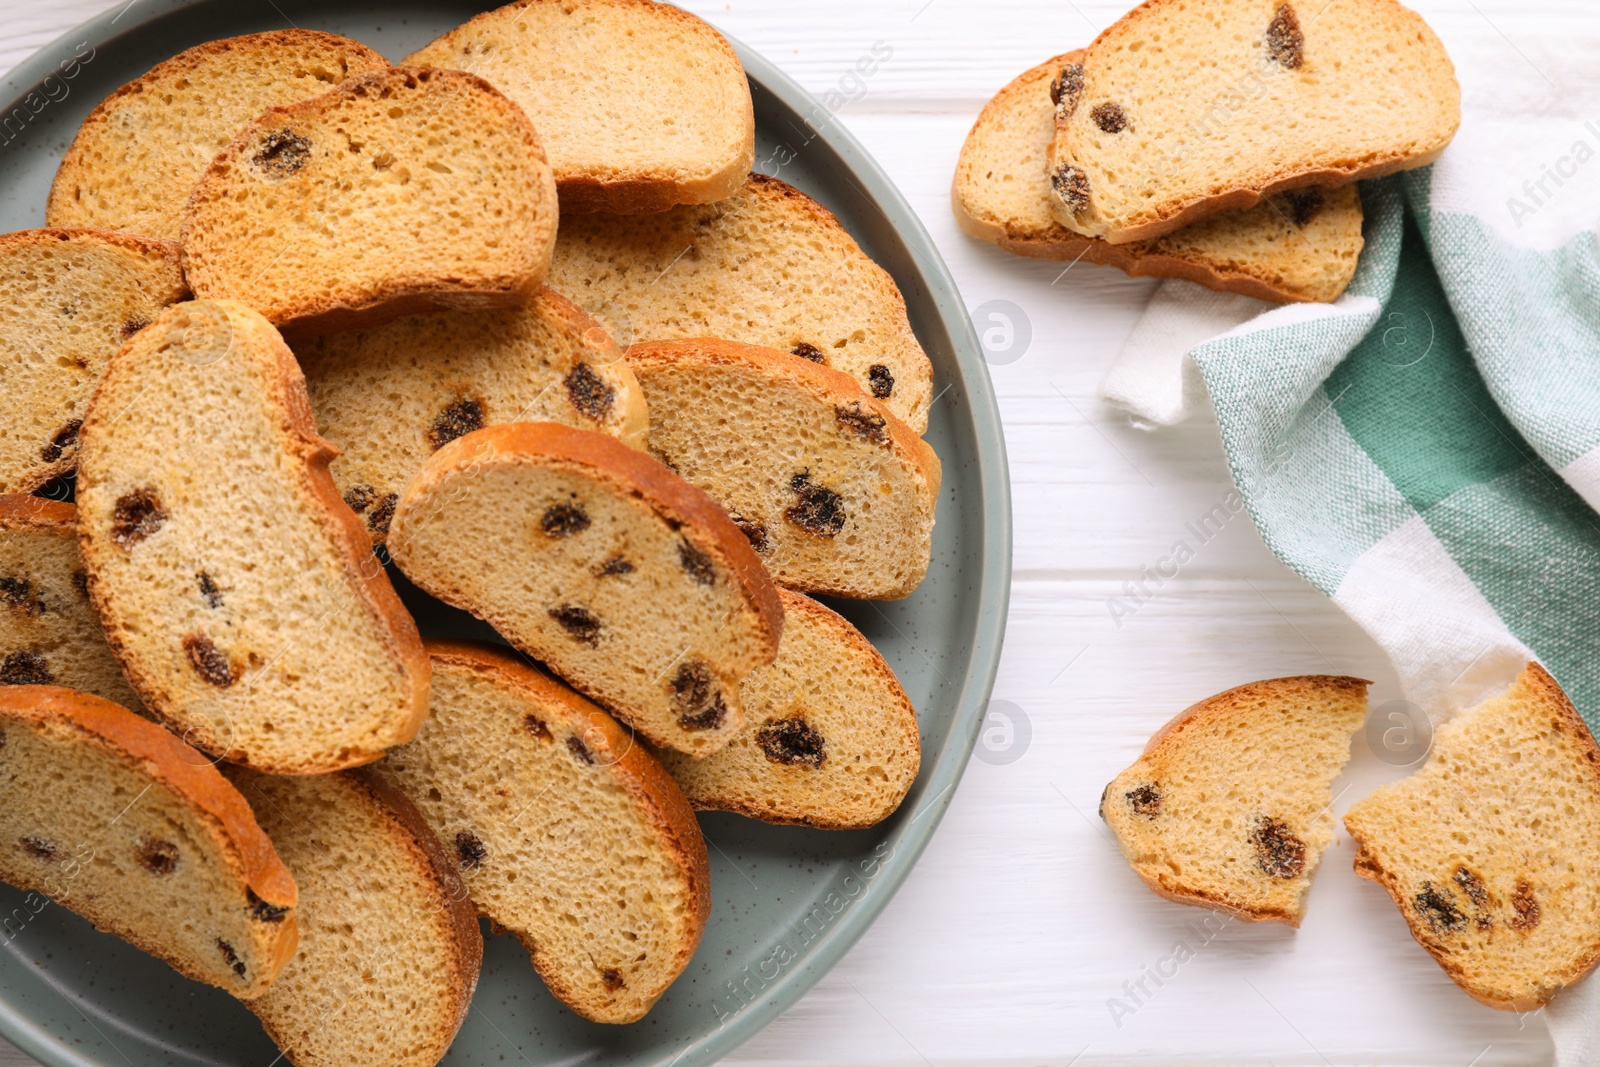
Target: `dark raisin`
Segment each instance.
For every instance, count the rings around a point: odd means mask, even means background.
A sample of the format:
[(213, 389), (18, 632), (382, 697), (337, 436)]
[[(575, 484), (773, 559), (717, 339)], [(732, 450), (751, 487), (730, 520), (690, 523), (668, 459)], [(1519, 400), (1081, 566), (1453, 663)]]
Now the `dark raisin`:
[(61, 427), (47, 444), (41, 447), (40, 456), (44, 462), (53, 463), (61, 459), (68, 450), (76, 447), (82, 424), (80, 420), (70, 420)]
[(36, 859), (47, 861), (53, 861), (59, 856), (59, 850), (51, 842), (35, 837), (25, 836), (20, 838), (19, 843), (23, 849)]
[(48, 685), (54, 682), (54, 676), (45, 659), (39, 654), (29, 651), (18, 651), (8, 654), (0, 664), (0, 685)]
[(289, 912), (289, 907), (272, 905), (263, 900), (252, 890), (247, 888), (247, 905), (252, 918), (257, 921), (271, 923), (281, 922)]
[(398, 500), (398, 493), (389, 493), (380, 498), (367, 516), (367, 526), (371, 532), (384, 534), (388, 532), (393, 519)]
[(822, 351), (816, 346), (807, 342), (799, 342), (792, 348), (791, 353), (796, 356), (818, 364), (824, 363), (825, 359)]
[(1303, 64), (1304, 37), (1295, 12), (1290, 4), (1284, 3), (1277, 7), (1273, 18), (1268, 25), (1264, 42), (1268, 59), (1288, 69), (1297, 69)]
[(31, 580), (10, 576), (0, 577), (0, 603), (23, 613), (38, 616), (46, 613), (46, 606), (42, 597), (37, 595)]
[(581, 532), (590, 526), (591, 521), (583, 508), (575, 504), (563, 504), (554, 505), (546, 509), (541, 519), (541, 528), (546, 535), (552, 537), (567, 537)]
[(138, 844), (135, 855), (136, 861), (149, 872), (159, 875), (168, 875), (174, 872), (178, 864), (179, 852), (176, 845), (167, 841), (156, 839), (145, 839)]
[(349, 489), (344, 495), (344, 501), (355, 513), (360, 514), (366, 511), (374, 502), (378, 498), (378, 494), (374, 487), (366, 484), (359, 484)]
[(1325, 205), (1325, 193), (1321, 188), (1310, 187), (1284, 193), (1282, 199), (1288, 210), (1289, 217), (1296, 227), (1303, 228), (1312, 221)]
[(523, 725), (525, 730), (534, 737), (542, 741), (549, 741), (553, 739), (550, 731), (545, 723), (536, 716), (529, 714), (524, 717)]
[(483, 405), (475, 399), (461, 398), (446, 406), (434, 419), (426, 436), (431, 448), (436, 451), (460, 437), (482, 428), (485, 424)]
[(1121, 106), (1113, 102), (1104, 102), (1095, 106), (1091, 112), (1091, 118), (1101, 131), (1110, 134), (1120, 133), (1127, 128), (1128, 124), (1126, 114)]
[(825, 739), (802, 718), (790, 718), (762, 727), (757, 733), (757, 741), (769, 761), (787, 765), (822, 766), (826, 758)]
[(244, 980), (247, 975), (247, 969), (245, 963), (240, 959), (232, 945), (218, 937), (216, 945), (223, 957), (224, 961), (233, 971), (240, 980)]
[(631, 573), (635, 570), (634, 565), (629, 561), (617, 555), (606, 561), (595, 573), (599, 577), (619, 576)]
[(1461, 887), (1474, 904), (1481, 908), (1487, 905), (1489, 900), (1487, 889), (1481, 879), (1473, 872), (1464, 866), (1458, 866), (1453, 876), (1455, 883)]
[(150, 325), (151, 321), (148, 317), (136, 316), (128, 319), (120, 326), (120, 333), (123, 338), (130, 338), (141, 330)]
[(1436, 934), (1460, 932), (1466, 928), (1467, 918), (1457, 905), (1454, 896), (1448, 889), (1435, 886), (1431, 881), (1423, 881), (1421, 890), (1414, 898), (1414, 908)]
[(1050, 98), (1056, 109), (1057, 120), (1064, 122), (1074, 112), (1084, 84), (1084, 68), (1081, 63), (1066, 64), (1057, 77), (1052, 80), (1049, 88)]
[(602, 626), (600, 620), (586, 609), (574, 605), (565, 604), (548, 610), (548, 615), (564, 628), (574, 639), (593, 647), (597, 646)]
[(256, 166), (272, 174), (284, 176), (299, 170), (309, 159), (311, 151), (311, 142), (285, 128), (266, 135), (251, 160)]
[(695, 714), (680, 715), (678, 720), (681, 727), (687, 730), (714, 730), (720, 728), (726, 720), (727, 709), (722, 695), (719, 691), (712, 698), (708, 706), (703, 710)]
[(1304, 871), (1306, 846), (1282, 821), (1271, 817), (1261, 817), (1257, 822), (1250, 839), (1256, 851), (1257, 864), (1262, 871), (1270, 876), (1280, 878), (1296, 878)]
[(1510, 921), (1510, 925), (1518, 931), (1525, 932), (1539, 924), (1541, 917), (1541, 908), (1529, 883), (1524, 880), (1519, 880), (1512, 897), (1512, 904), (1516, 914)]
[(721, 693), (717, 691), (711, 670), (703, 661), (688, 660), (680, 665), (669, 686), (674, 708), (679, 714), (680, 725), (686, 729), (716, 729), (726, 718), (726, 706)]
[(604, 969), (601, 973), (601, 980), (608, 991), (615, 992), (625, 987), (625, 982), (620, 972), (615, 969)]
[(232, 668), (227, 658), (206, 635), (199, 633), (190, 633), (183, 638), (182, 645), (193, 667), (203, 680), (219, 688), (227, 688), (235, 682)]
[(769, 545), (768, 531), (764, 524), (757, 521), (749, 520), (735, 512), (730, 512), (730, 519), (739, 530), (744, 534), (751, 545), (758, 552), (765, 551)]
[(124, 550), (128, 550), (157, 532), (166, 521), (167, 515), (155, 490), (147, 487), (141, 487), (123, 495), (115, 503), (110, 534), (112, 541)]
[(1151, 819), (1156, 818), (1160, 813), (1162, 798), (1161, 792), (1154, 784), (1144, 784), (1124, 794), (1135, 814)]
[(569, 751), (579, 761), (587, 765), (592, 765), (595, 761), (592, 753), (582, 739), (576, 736), (568, 736), (566, 740), (566, 745)]
[(573, 406), (583, 414), (596, 421), (603, 419), (610, 411), (614, 403), (616, 392), (614, 388), (606, 383), (587, 363), (578, 362), (568, 374), (564, 383)]
[(454, 842), (459, 865), (466, 869), (474, 869), (479, 867), (487, 857), (488, 851), (483, 842), (475, 835), (467, 831), (461, 831), (456, 834)]
[(73, 572), (71, 579), (73, 586), (83, 597), (87, 598), (89, 594), (88, 587), (88, 579), (87, 572), (81, 568)]
[(847, 521), (842, 497), (836, 491), (810, 483), (809, 470), (792, 476), (790, 485), (797, 498), (796, 503), (784, 511), (785, 518), (808, 532), (820, 537), (831, 538), (837, 535)]
[(870, 391), (873, 397), (880, 399), (885, 399), (891, 396), (895, 382), (892, 372), (885, 364), (874, 364), (869, 367), (868, 378)]
[(1056, 195), (1070, 212), (1077, 214), (1088, 208), (1090, 200), (1089, 181), (1087, 174), (1079, 168), (1067, 163), (1058, 164), (1051, 176), (1051, 186)]
[(847, 405), (835, 405), (835, 422), (850, 434), (880, 445), (887, 445), (890, 439), (885, 418), (871, 411), (863, 411), (859, 400)]
[(716, 575), (715, 567), (710, 556), (692, 544), (686, 539), (679, 539), (678, 548), (680, 567), (698, 583), (709, 586), (715, 583)]
[(221, 607), (224, 601), (222, 592), (208, 572), (202, 571), (197, 574), (197, 583), (200, 594), (209, 608), (216, 609)]

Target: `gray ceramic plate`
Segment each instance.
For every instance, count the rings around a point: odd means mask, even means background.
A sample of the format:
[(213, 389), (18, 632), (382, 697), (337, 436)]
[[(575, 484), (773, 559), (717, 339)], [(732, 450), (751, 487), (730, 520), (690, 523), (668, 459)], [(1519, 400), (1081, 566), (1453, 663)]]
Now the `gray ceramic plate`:
[[(491, 937), (474, 1006), (447, 1064), (529, 1063), (704, 1064), (724, 1055), (776, 1017), (831, 967), (867, 928), (907, 876), (939, 821), (973, 748), (997, 665), (1010, 587), (1010, 505), (1003, 440), (986, 369), (962, 301), (927, 233), (884, 173), (816, 101), (759, 55), (740, 49), (756, 101), (758, 169), (797, 185), (832, 209), (869, 254), (896, 276), (916, 332), (933, 361), (938, 392), (928, 438), (944, 462), (930, 576), (912, 597), (896, 603), (837, 603), (893, 665), (919, 712), (924, 753), (921, 775), (900, 813), (872, 831), (836, 833), (770, 826), (718, 813), (701, 817), (711, 847), (714, 906), (709, 930), (688, 969), (643, 1023), (622, 1027), (595, 1026), (571, 1014), (544, 990), (522, 949), (508, 937)], [(0, 1034), (50, 1065), (269, 1065), (277, 1052), (248, 1011), (219, 990), (193, 984), (65, 911), (0, 885)], [(0, 94), (0, 231), (41, 226), (46, 193), (61, 155), (88, 111), (107, 94), (176, 52), (209, 39), (296, 25), (347, 34), (396, 60), (488, 5), (458, 0), (140, 0), (81, 26), (9, 74)], [(401, 585), (426, 634), (483, 634), (483, 627)]]

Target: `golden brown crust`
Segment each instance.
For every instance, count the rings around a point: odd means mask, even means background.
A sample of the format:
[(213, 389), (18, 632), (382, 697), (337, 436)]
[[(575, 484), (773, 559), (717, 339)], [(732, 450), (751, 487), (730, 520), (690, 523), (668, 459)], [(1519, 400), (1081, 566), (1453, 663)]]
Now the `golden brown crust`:
[(775, 656), (782, 630), (783, 613), (777, 590), (747, 538), (713, 499), (646, 454), (600, 432), (576, 429), (552, 422), (497, 424), (464, 435), (435, 453), (407, 489), (396, 509), (397, 518), (409, 502), (432, 490), (448, 473), (498, 462), (518, 462), (520, 457), (541, 457), (580, 467), (622, 487), (627, 493), (647, 499), (657, 511), (697, 535), (698, 547), (722, 562), (751, 610), (757, 615), (771, 653)]
[(376, 66), (388, 66), (387, 60), (369, 47), (351, 39), (320, 31), (292, 28), (204, 42), (158, 64), (144, 75), (120, 87), (101, 102), (84, 121), (66, 152), (53, 180), (46, 207), (46, 221), (59, 217), (62, 203), (69, 198), (68, 185), (77, 172), (85, 169), (82, 156), (124, 98), (143, 93), (170, 78), (180, 78), (204, 60), (233, 51), (254, 48), (264, 44), (288, 46), (313, 42), (347, 50), (355, 61)]
[[(473, 88), (518, 131), (523, 144), (538, 161), (552, 204), (556, 193), (540, 138), (526, 114), (488, 81), (470, 72), (441, 68), (399, 66), (358, 75), (327, 92), (287, 105), (276, 106), (239, 132), (230, 145), (213, 160), (191, 194), (183, 216), (182, 239), (184, 273), (199, 297), (226, 298), (231, 293), (210, 291), (216, 288), (195, 248), (194, 222), (198, 204), (223, 197), (231, 166), (254, 144), (262, 130), (315, 118), (342, 98), (365, 96), (398, 82), (410, 87), (431, 80), (458, 81)], [(376, 325), (402, 317), (442, 308), (468, 311), (520, 305), (531, 299), (544, 282), (551, 250), (547, 247), (531, 254), (527, 270), (497, 279), (499, 284), (471, 288), (445, 278), (426, 286), (386, 287), (352, 303), (318, 295), (284, 309), (273, 322), (286, 336), (296, 339)]]
[(22, 494), (0, 494), (0, 529), (9, 530), (32, 529), (48, 529), (75, 535), (77, 523), (77, 510), (73, 504)]
[[(543, 704), (566, 708), (569, 723), (596, 754), (595, 765), (606, 768), (648, 816), (690, 886), (691, 913), (686, 918), (691, 935), (680, 943), (672, 971), (679, 974), (694, 953), (705, 930), (711, 907), (708, 849), (693, 810), (676, 783), (649, 752), (601, 708), (501, 646), (476, 641), (429, 639), (426, 645), (431, 656), (444, 663), (493, 675), (533, 694)], [(582, 1001), (577, 992), (562, 985), (560, 973), (543, 965), (536, 944), (519, 934), (542, 977), (559, 999), (570, 1006)]]

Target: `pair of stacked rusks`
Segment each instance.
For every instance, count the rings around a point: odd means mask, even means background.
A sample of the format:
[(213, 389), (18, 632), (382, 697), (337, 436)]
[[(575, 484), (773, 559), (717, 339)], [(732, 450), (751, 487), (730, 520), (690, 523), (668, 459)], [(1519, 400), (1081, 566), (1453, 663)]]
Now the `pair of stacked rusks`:
[[(480, 914), (523, 941), (550, 990), (582, 1017), (615, 1024), (640, 1019), (694, 955), (710, 910), (707, 855), (694, 807), (825, 828), (868, 827), (897, 809), (920, 765), (916, 714), (891, 669), (847, 620), (807, 596), (907, 597), (926, 575), (941, 467), (925, 441), (933, 378), (896, 287), (823, 208), (787, 184), (753, 174), (753, 109), (743, 70), (728, 43), (697, 18), (648, 0), (522, 0), (464, 23), (396, 66), (355, 40), (298, 29), (204, 43), (161, 64), (99, 105), (65, 153), (41, 229), (0, 236), (4, 410), (0, 447), (0, 792), (0, 878), (54, 898), (175, 966), (244, 999), (294, 1064), (433, 1064), (460, 1028), (481, 966)], [(514, 647), (423, 640), (379, 560), (381, 550), (421, 589), (488, 622)], [(76, 507), (55, 491), (75, 471)]]
[(1352, 280), (1363, 244), (1361, 200), (1355, 182), (1429, 164), (1445, 149), (1460, 124), (1460, 92), (1449, 56), (1424, 20), (1394, 0), (1203, 0), (1148, 0), (1101, 33), (1087, 48), (1061, 54), (1016, 77), (985, 106), (962, 148), (952, 190), (953, 209), (964, 231), (1022, 256), (1114, 266), (1132, 275), (1170, 277), (1274, 302), (1333, 301)]

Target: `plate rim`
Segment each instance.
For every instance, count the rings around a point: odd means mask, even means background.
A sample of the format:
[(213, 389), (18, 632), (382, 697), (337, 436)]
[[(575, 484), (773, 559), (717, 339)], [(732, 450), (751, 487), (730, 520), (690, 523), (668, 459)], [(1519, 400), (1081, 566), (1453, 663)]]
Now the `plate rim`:
[[(661, 1064), (676, 1067), (715, 1062), (761, 1032), (832, 970), (875, 922), (910, 875), (945, 814), (973, 753), (996, 678), (1006, 629), (1012, 574), (1012, 506), (1008, 459), (998, 404), (981, 346), (960, 292), (935, 242), (902, 193), (860, 141), (838, 121), (813, 128), (815, 137), (836, 153), (901, 240), (952, 344), (952, 354), (962, 376), (976, 450), (976, 475), (981, 505), (981, 566), (975, 578), (977, 610), (971, 664), (954, 699), (950, 739), (930, 766), (925, 762), (917, 783), (923, 795), (932, 795), (884, 836), (894, 862), (820, 935), (820, 942), (800, 964), (770, 981), (729, 1019), (680, 1048), (662, 1048)], [(12, 95), (0, 103), (0, 114), (7, 114), (56, 67), (52, 57), (75, 38), (101, 48), (157, 19), (212, 0), (133, 0), (119, 9), (112, 7), (64, 32), (5, 73), (3, 85)], [(0, 1035), (46, 1067), (109, 1067), (109, 1061), (66, 1047), (0, 989)], [(711, 22), (736, 51), (748, 79), (800, 115), (826, 106), (772, 62)], [(94, 1024), (74, 995), (46, 978), (54, 991)], [(502, 5), (485, 0), (482, 11)]]

